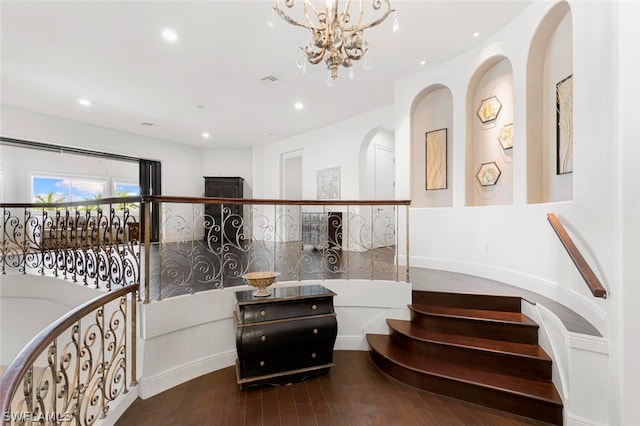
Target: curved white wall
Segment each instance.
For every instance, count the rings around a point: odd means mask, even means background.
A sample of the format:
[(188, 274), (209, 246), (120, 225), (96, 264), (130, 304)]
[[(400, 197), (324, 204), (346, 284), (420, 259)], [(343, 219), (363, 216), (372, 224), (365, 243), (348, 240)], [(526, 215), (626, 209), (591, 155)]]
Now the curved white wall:
[[(424, 88), (436, 84), (447, 85), (453, 94), (453, 157), (467, 160), (455, 162), (453, 173), (453, 207), (444, 209), (411, 209), (411, 228), (430, 238), (411, 239), (411, 264), (479, 275), (508, 282), (557, 300), (575, 310), (593, 323), (606, 336), (609, 302), (593, 298), (546, 220), (546, 213), (553, 212), (559, 216), (608, 288), (615, 284), (611, 282), (614, 264), (613, 225), (608, 219), (614, 216), (611, 187), (602, 181), (614, 182), (615, 174), (612, 168), (612, 151), (604, 147), (598, 135), (607, 129), (611, 130), (611, 121), (606, 112), (596, 124), (592, 118), (601, 108), (601, 100), (611, 99), (610, 85), (605, 81), (609, 66), (606, 61), (594, 65), (592, 59), (594, 54), (608, 55), (611, 41), (606, 38), (596, 41), (585, 23), (593, 21), (599, 15), (610, 13), (604, 5), (587, 7), (578, 2), (573, 15), (575, 21), (574, 68), (580, 70), (574, 81), (575, 102), (574, 121), (574, 138), (581, 140), (575, 151), (574, 201), (541, 205), (528, 205), (526, 201), (527, 187), (526, 88), (528, 49), (537, 27), (553, 4), (534, 2), (527, 10), (501, 31), (479, 47), (456, 58), (450, 62), (397, 82), (396, 87), (396, 141), (399, 198), (409, 188), (402, 185), (411, 179), (407, 172), (412, 161), (408, 144), (411, 134), (409, 119), (414, 101)], [(513, 79), (513, 119), (515, 132), (513, 140), (513, 205), (466, 207), (470, 161), (464, 138), (470, 121), (464, 119), (467, 106), (467, 86), (476, 84), (474, 73), (488, 62), (503, 57), (511, 63)]]
[[(465, 93), (475, 71), (491, 57), (504, 56), (512, 64), (514, 106), (513, 205), (465, 207), (465, 176), (468, 171), (457, 159), (453, 173), (453, 207), (441, 209), (411, 209), (411, 228), (426, 238), (411, 238), (411, 264), (472, 274), (507, 282), (547, 296), (575, 310), (594, 324), (611, 344), (607, 387), (588, 397), (608, 399), (608, 424), (635, 424), (640, 420), (636, 401), (640, 393), (640, 369), (627, 354), (638, 354), (640, 345), (636, 343), (640, 322), (637, 312), (638, 291), (631, 288), (638, 278), (630, 272), (637, 270), (638, 246), (626, 230), (638, 230), (628, 206), (637, 205), (638, 167), (631, 167), (632, 157), (637, 164), (637, 117), (628, 122), (622, 118), (636, 111), (639, 98), (637, 88), (638, 37), (638, 7), (630, 2), (591, 2), (569, 1), (573, 33), (574, 133), (574, 166), (572, 200), (529, 204), (528, 191), (535, 188), (527, 184), (528, 144), (536, 141), (528, 140), (527, 79), (529, 50), (536, 31), (556, 2), (534, 2), (511, 23), (480, 46), (448, 62), (397, 82), (395, 92), (397, 191), (400, 198), (410, 193), (410, 120), (412, 103), (424, 88), (434, 84), (446, 85), (453, 93), (453, 154), (456, 159), (465, 158)], [(557, 215), (608, 290), (608, 299), (593, 297), (546, 220), (549, 211)], [(586, 399), (583, 407), (599, 401)], [(542, 191), (530, 201), (543, 199)], [(627, 67), (636, 72), (633, 79)], [(634, 153), (631, 158), (620, 153)]]
[(105, 293), (101, 291), (57, 278), (28, 275), (2, 275), (0, 286), (0, 365), (8, 365), (30, 340), (47, 326), (78, 306)]

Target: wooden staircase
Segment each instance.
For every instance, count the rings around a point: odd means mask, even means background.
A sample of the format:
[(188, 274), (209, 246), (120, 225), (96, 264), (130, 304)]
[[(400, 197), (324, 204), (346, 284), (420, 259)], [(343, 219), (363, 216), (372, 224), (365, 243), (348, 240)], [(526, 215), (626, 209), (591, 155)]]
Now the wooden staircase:
[(390, 335), (367, 334), (371, 359), (382, 371), (404, 383), (425, 390), (557, 425), (563, 425), (562, 401), (552, 382), (552, 360), (537, 343), (538, 325), (521, 313), (521, 299), (517, 297), (413, 291), (413, 304), (409, 306), (412, 320), (387, 320), (390, 330)]

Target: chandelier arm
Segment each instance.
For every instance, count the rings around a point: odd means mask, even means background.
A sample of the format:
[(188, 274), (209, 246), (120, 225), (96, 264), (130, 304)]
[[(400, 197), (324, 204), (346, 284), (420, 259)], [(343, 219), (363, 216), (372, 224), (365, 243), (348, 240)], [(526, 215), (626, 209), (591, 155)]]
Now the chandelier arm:
[(321, 62), (325, 55), (326, 49), (324, 48), (317, 51), (314, 51), (308, 48), (304, 50), (307, 55), (307, 59), (309, 63), (316, 65)]
[[(383, 15), (376, 20), (362, 26), (345, 28), (346, 31), (355, 31), (353, 30), (361, 31), (370, 28), (379, 24), (383, 22), (391, 13), (395, 11), (395, 10), (391, 8), (390, 0), (383, 0), (386, 5), (386, 10)], [(372, 4), (375, 10), (380, 9), (382, 5), (380, 0), (372, 0)], [(378, 3), (377, 8), (374, 4)], [(361, 11), (362, 14), (362, 8)]]
[[(273, 9), (282, 19), (289, 23), (293, 25), (302, 27), (310, 30), (313, 28), (308, 18), (306, 10), (306, 0), (305, 3), (305, 15), (309, 23), (306, 24), (295, 19), (286, 14), (281, 8), (280, 4), (280, 0), (275, 0), (275, 3)], [(286, 0), (286, 6), (290, 8), (295, 5), (295, 0), (290, 2)]]
[[(349, 11), (350, 13), (351, 4), (352, 0), (347, 0), (341, 14), (339, 14), (340, 26), (345, 29), (346, 22), (346, 18), (351, 16), (350, 15)], [(361, 10), (362, 8), (362, 4), (360, 4)], [(337, 5), (336, 3), (336, 7), (337, 9)], [(362, 0), (360, 0), (361, 3)]]

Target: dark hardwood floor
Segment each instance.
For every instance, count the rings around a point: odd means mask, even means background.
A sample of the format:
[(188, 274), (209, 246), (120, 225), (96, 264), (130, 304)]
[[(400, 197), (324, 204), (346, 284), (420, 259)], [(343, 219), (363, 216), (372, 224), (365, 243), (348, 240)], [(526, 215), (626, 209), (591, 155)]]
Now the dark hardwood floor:
[(329, 374), (294, 384), (241, 391), (236, 383), (235, 368), (229, 367), (197, 378), (146, 400), (137, 399), (115, 424), (120, 426), (133, 425), (308, 425), (400, 425), (404, 426), (423, 425), (451, 426), (462, 425), (545, 425), (537, 421), (412, 388), (396, 381), (378, 370), (369, 359), (367, 351), (335, 351), (334, 356), (335, 366), (330, 370)]

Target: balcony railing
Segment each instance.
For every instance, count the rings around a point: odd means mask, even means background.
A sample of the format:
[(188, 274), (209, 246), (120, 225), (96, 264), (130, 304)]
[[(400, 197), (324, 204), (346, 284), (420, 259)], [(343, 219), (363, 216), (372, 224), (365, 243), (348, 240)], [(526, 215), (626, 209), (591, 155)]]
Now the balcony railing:
[(110, 406), (120, 397), (128, 392), (129, 387), (137, 385), (136, 360), (136, 293), (138, 284), (112, 291), (82, 305), (47, 327), (26, 346), (10, 364), (0, 380), (0, 403), (2, 410), (1, 424), (73, 424), (90, 425), (107, 416)]
[[(401, 241), (406, 252), (403, 258), (408, 260), (408, 201), (341, 201), (232, 199), (147, 196), (52, 204), (0, 204), (3, 215), (0, 234), (0, 270), (4, 273), (31, 273), (57, 276), (105, 290), (140, 283), (143, 291), (138, 297), (147, 302), (177, 295), (246, 284), (242, 276), (248, 272), (264, 270), (281, 272), (278, 281), (293, 281), (339, 279), (357, 279), (409, 281), (408, 265), (400, 265)], [(152, 241), (149, 227), (153, 211), (160, 213), (159, 239)]]

